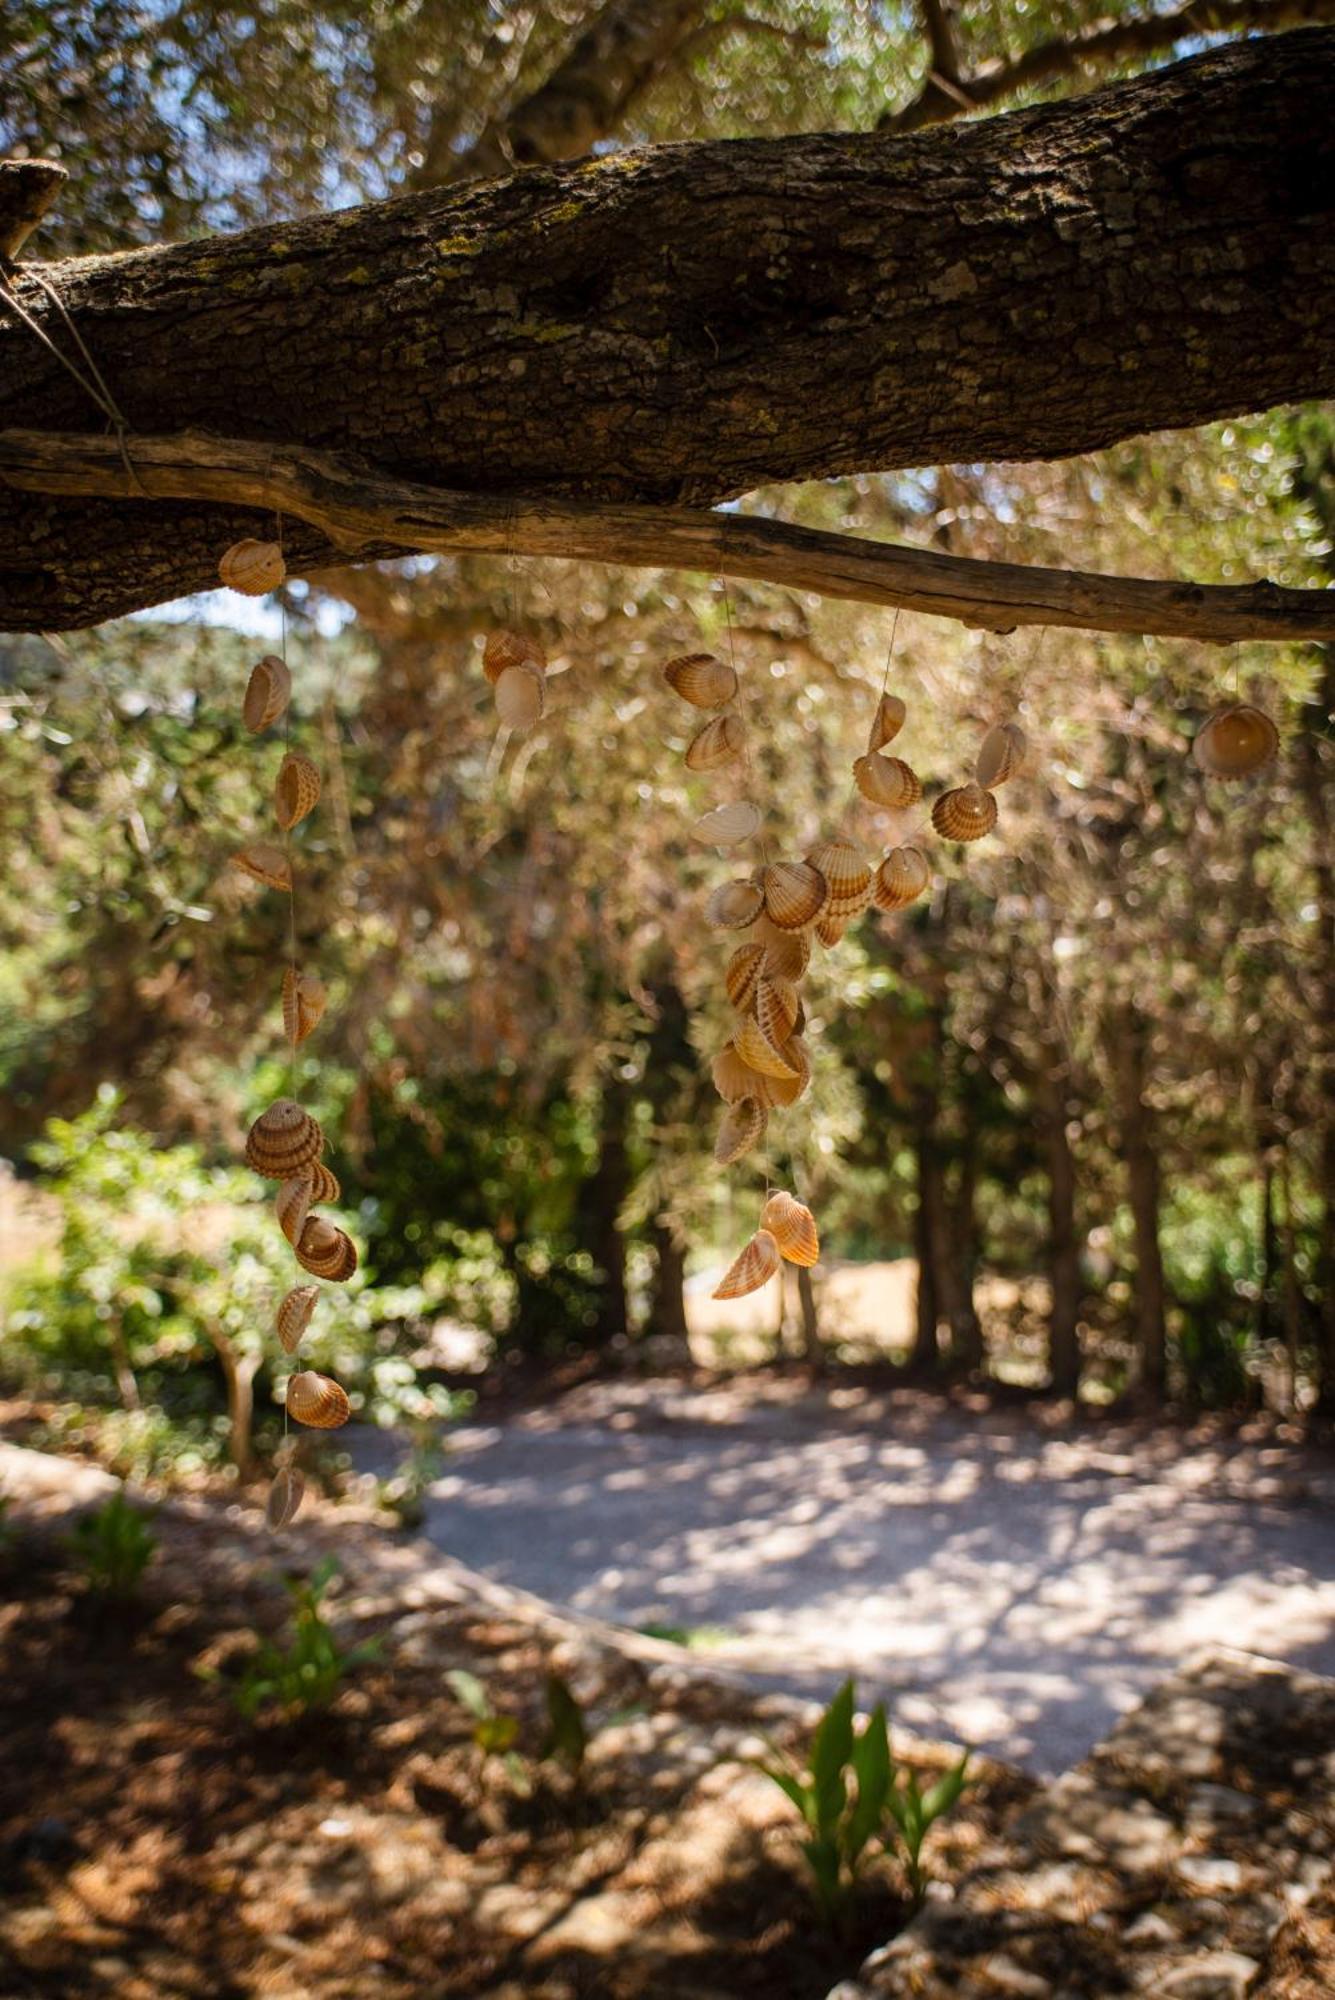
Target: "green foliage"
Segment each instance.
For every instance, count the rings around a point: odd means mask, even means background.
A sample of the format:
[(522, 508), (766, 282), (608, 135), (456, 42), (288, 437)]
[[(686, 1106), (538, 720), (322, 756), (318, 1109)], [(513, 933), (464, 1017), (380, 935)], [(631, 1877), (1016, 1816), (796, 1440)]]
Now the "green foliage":
[(291, 1638), (285, 1643), (265, 1639), (246, 1661), (238, 1679), (229, 1685), (229, 1695), (238, 1712), (249, 1721), (270, 1710), (291, 1721), (328, 1709), (337, 1698), (350, 1673), (377, 1657), (381, 1645), (374, 1638), (346, 1648), (322, 1614), (322, 1601), (339, 1568), (332, 1556), (321, 1561), (307, 1580), (290, 1580), (288, 1586), (292, 1602)]
[(128, 1502), (122, 1487), (106, 1504), (80, 1518), (69, 1538), (70, 1553), (94, 1594), (118, 1602), (128, 1602), (136, 1596), (144, 1573), (158, 1546), (158, 1538), (148, 1525), (143, 1513)]
[(470, 1734), (479, 1759), (479, 1771), (484, 1775), (492, 1759), (498, 1760), (509, 1777), (513, 1789), (523, 1795), (532, 1789), (526, 1763), (516, 1748), (520, 1732), (519, 1717), (494, 1707), (482, 1681), (468, 1669), (456, 1668), (447, 1671), (446, 1680), (452, 1691), (472, 1718)]
[(908, 1773), (902, 1786), (895, 1785), (887, 1794), (885, 1802), (899, 1832), (911, 1895), (916, 1904), (922, 1900), (929, 1877), (921, 1861), (922, 1844), (932, 1825), (951, 1811), (968, 1783), (968, 1752), (925, 1792), (920, 1790), (915, 1774)]
[(584, 1710), (564, 1677), (553, 1671), (548, 1673), (545, 1684), (546, 1728), (538, 1749), (538, 1759), (555, 1761), (564, 1765), (573, 1778), (581, 1776), (589, 1742), (589, 1728)]

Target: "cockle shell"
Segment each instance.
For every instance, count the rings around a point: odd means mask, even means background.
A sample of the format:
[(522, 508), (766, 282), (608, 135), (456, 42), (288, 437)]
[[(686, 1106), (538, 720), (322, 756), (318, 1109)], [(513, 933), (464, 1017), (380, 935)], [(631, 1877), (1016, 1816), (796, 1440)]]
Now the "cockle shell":
[(290, 1524), (299, 1510), (305, 1491), (305, 1483), (301, 1474), (293, 1464), (281, 1466), (272, 1480), (266, 1502), (266, 1523), (271, 1531), (277, 1532)]
[(285, 1352), (290, 1355), (296, 1352), (309, 1325), (319, 1296), (319, 1288), (314, 1285), (298, 1285), (287, 1291), (278, 1308), (275, 1321), (278, 1338)]
[(503, 628), (489, 634), (484, 644), (483, 667), (488, 680), (494, 687), (508, 668), (521, 664), (529, 665), (540, 673), (545, 673), (547, 664), (545, 651), (539, 642), (530, 635)]
[(827, 914), (815, 926), (815, 935), (822, 944), (828, 948), (832, 948), (838, 944), (846, 933), (848, 920), (841, 916)]
[(733, 801), (716, 807), (702, 814), (691, 826), (692, 837), (702, 844), (723, 848), (736, 845), (754, 836), (761, 825), (761, 812), (750, 801)]
[(870, 898), (872, 871), (852, 845), (842, 841), (827, 841), (810, 851), (805, 858), (825, 879), (830, 889), (831, 908), (841, 905), (852, 906), (837, 913), (851, 916), (864, 907)]
[(295, 1372), (289, 1379), (286, 1394), (286, 1407), (289, 1415), (296, 1421), (313, 1428), (328, 1429), (338, 1428), (349, 1420), (350, 1404), (347, 1394), (338, 1383), (328, 1376), (308, 1370)]
[(221, 583), (248, 596), (261, 596), (281, 586), (286, 576), (286, 567), (279, 544), (251, 539), (244, 539), (230, 546), (220, 558), (218, 567)]
[(355, 1246), (346, 1232), (319, 1216), (310, 1215), (305, 1222), (300, 1236), (295, 1246), (298, 1262), (313, 1275), (335, 1282), (344, 1282), (356, 1271), (358, 1259)]
[(719, 1095), (725, 1102), (732, 1103), (749, 1096), (755, 1097), (760, 1103), (765, 1103), (767, 1079), (747, 1065), (739, 1053), (734, 1042), (730, 1040), (713, 1059), (711, 1070), (714, 1085)]
[(761, 977), (755, 989), (755, 1013), (757, 1025), (777, 1052), (794, 1029), (800, 1008), (800, 998), (796, 987), (790, 981), (777, 977)]
[(235, 866), (252, 879), (270, 887), (288, 891), (292, 885), (290, 864), (284, 851), (272, 843), (256, 842), (235, 853), (232, 858)]
[(1199, 768), (1211, 775), (1227, 779), (1243, 778), (1264, 767), (1274, 756), (1278, 747), (1278, 732), (1270, 718), (1253, 706), (1241, 704), (1218, 711), (1207, 720), (1193, 742), (1192, 756)]
[(503, 726), (515, 730), (526, 730), (540, 720), (545, 711), (546, 701), (545, 677), (541, 669), (527, 659), (506, 667), (495, 681), (493, 689), (494, 705), (498, 719)]
[(931, 814), (933, 826), (946, 838), (962, 842), (973, 841), (989, 833), (996, 824), (998, 813), (997, 803), (993, 794), (975, 783), (944, 792), (934, 803)]
[(738, 677), (731, 666), (710, 653), (695, 653), (672, 658), (663, 667), (663, 677), (670, 687), (683, 699), (697, 708), (710, 709), (723, 707), (737, 695)]
[(702, 771), (722, 767), (740, 756), (744, 747), (745, 729), (741, 716), (734, 711), (727, 711), (708, 720), (693, 738), (685, 753), (685, 763), (691, 770)]
[(798, 930), (817, 921), (829, 903), (830, 889), (823, 876), (808, 862), (779, 862), (768, 866), (763, 871), (765, 913), (772, 923), (784, 931)]
[(739, 1021), (734, 1032), (734, 1041), (737, 1052), (743, 1062), (766, 1077), (789, 1078), (794, 1074), (793, 1069), (753, 1017), (743, 1016)]
[(334, 1204), (341, 1199), (341, 1186), (336, 1175), (320, 1158), (310, 1163), (304, 1171), (311, 1184), (311, 1206)]
[(876, 873), (874, 888), (874, 901), (879, 909), (889, 912), (905, 907), (923, 893), (930, 880), (930, 868), (925, 856), (915, 846), (901, 846), (893, 849), (884, 857)]
[(789, 1193), (777, 1190), (766, 1201), (761, 1218), (761, 1227), (772, 1234), (783, 1257), (792, 1263), (807, 1267), (815, 1265), (819, 1258), (819, 1243), (817, 1227), (811, 1210)]
[(277, 775), (274, 790), (274, 812), (279, 826), (287, 831), (299, 823), (313, 810), (321, 795), (322, 783), (319, 769), (311, 759), (300, 752), (288, 752), (284, 756)]
[(773, 1277), (780, 1267), (781, 1258), (778, 1245), (771, 1231), (763, 1228), (752, 1237), (726, 1273), (711, 1296), (721, 1300), (742, 1297), (759, 1289)]
[(283, 659), (274, 655), (266, 655), (252, 668), (243, 698), (242, 715), (246, 728), (253, 733), (261, 732), (282, 716), (290, 702), (292, 685), (290, 671)]
[(704, 916), (710, 928), (720, 930), (734, 930), (747, 928), (759, 915), (763, 906), (763, 894), (759, 886), (752, 882), (739, 880), (723, 884), (712, 892), (705, 905)]
[(794, 1032), (778, 1051), (794, 1073), (791, 1077), (783, 1079), (764, 1077), (764, 1101), (771, 1107), (780, 1108), (790, 1106), (803, 1094), (810, 1084), (812, 1073), (811, 1060), (804, 1041), (798, 1032)]
[(765, 954), (765, 946), (757, 941), (741, 945), (733, 954), (725, 968), (724, 977), (725, 989), (733, 1006), (739, 1010), (747, 1010), (755, 997), (761, 967)]
[(282, 1182), (275, 1203), (275, 1210), (280, 1227), (289, 1244), (295, 1246), (300, 1238), (313, 1202), (313, 1189), (310, 1177), (304, 1172)]
[(306, 1166), (318, 1158), (323, 1149), (323, 1135), (318, 1122), (292, 1100), (279, 1099), (252, 1123), (245, 1145), (244, 1156), (250, 1168), (266, 1177), (285, 1181), (301, 1173)]
[(1028, 746), (1024, 731), (1014, 721), (992, 727), (985, 736), (975, 763), (975, 779), (985, 789), (994, 789), (1015, 775), (1022, 766)]
[(879, 699), (870, 727), (867, 750), (869, 755), (875, 753), (893, 740), (902, 729), (906, 716), (906, 705), (899, 697), (885, 693)]
[(327, 995), (323, 984), (315, 975), (297, 970), (289, 966), (284, 972), (282, 982), (282, 1007), (285, 1035), (294, 1048), (300, 1046), (319, 1024), (327, 1005)]
[(726, 1167), (741, 1157), (763, 1138), (768, 1120), (768, 1111), (756, 1097), (741, 1097), (729, 1106), (720, 1123), (714, 1147), (714, 1157), (717, 1164)]
[(803, 977), (810, 963), (811, 949), (809, 938), (804, 932), (786, 932), (763, 919), (758, 929), (758, 937), (765, 947), (764, 971), (766, 975), (786, 978), (795, 981)]
[(853, 766), (855, 784), (862, 796), (875, 806), (891, 809), (905, 809), (918, 803), (922, 797), (922, 786), (916, 774), (904, 760), (874, 752), (857, 759)]

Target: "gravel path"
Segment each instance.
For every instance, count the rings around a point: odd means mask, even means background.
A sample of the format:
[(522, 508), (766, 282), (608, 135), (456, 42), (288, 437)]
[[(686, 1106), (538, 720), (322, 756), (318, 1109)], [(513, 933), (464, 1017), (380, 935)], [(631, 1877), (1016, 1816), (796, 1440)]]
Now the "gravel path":
[(981, 1744), (1043, 1772), (1067, 1767), (1105, 1732), (1113, 1719), (1199, 1647), (1220, 1641), (1335, 1674), (1335, 1466), (1292, 1447), (1103, 1424), (1076, 1431), (1045, 1429), (1031, 1414), (950, 1408), (915, 1396), (869, 1397), (853, 1388), (806, 1396), (783, 1384), (697, 1391), (655, 1382), (583, 1389), (538, 1414), (456, 1432), (446, 1473), (432, 1489), (426, 1531), (438, 1546), (471, 1565), (562, 1605), (629, 1625), (684, 1628), (707, 1657), (795, 1691), (825, 1695), (845, 1671), (856, 1671), (863, 1699), (884, 1695), (909, 1726)]

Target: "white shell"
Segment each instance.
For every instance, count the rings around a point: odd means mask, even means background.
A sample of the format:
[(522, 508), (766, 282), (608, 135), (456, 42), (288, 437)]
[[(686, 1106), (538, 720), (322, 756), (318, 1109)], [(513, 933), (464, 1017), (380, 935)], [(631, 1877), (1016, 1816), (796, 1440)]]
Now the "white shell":
[(691, 830), (692, 837), (701, 844), (724, 848), (734, 846), (754, 837), (761, 825), (761, 812), (750, 801), (732, 801), (716, 807), (702, 814), (693, 824)]
[(494, 684), (493, 695), (498, 720), (507, 728), (523, 731), (533, 726), (544, 714), (546, 700), (545, 679), (541, 670), (526, 660), (504, 668)]
[(735, 930), (747, 928), (760, 914), (763, 904), (763, 893), (759, 885), (749, 881), (737, 880), (721, 885), (712, 892), (705, 905), (704, 916), (708, 927), (717, 930)]

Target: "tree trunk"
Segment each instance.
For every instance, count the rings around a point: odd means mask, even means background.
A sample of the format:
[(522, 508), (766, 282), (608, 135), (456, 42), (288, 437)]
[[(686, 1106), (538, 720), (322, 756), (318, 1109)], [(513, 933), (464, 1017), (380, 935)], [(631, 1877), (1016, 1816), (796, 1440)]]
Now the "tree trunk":
[(656, 1216), (650, 1224), (650, 1238), (657, 1257), (645, 1332), (680, 1350), (682, 1363), (690, 1362), (688, 1326), (684, 1302), (685, 1249), (671, 1229)]
[[(200, 430), (334, 448), (404, 477), (475, 490), (664, 501), (721, 499), (767, 482), (960, 459), (1049, 458), (1335, 389), (1335, 256), (1330, 228), (1335, 32), (1318, 29), (1229, 46), (1087, 98), (912, 137), (836, 135), (666, 147), (254, 231), (232, 238), (48, 267), (133, 432)], [(52, 499), (0, 493), (0, 622), (12, 630), (79, 626), (211, 585), (227, 541), (272, 529), (272, 519), (232, 506)], [(10, 309), (0, 312), (0, 425), (101, 432), (103, 416)], [(296, 573), (394, 548), (337, 549), (314, 528), (289, 524), (285, 540)], [(57, 339), (63, 331), (43, 292), (19, 270), (19, 297)]]
[(228, 1454), (242, 1481), (248, 1479), (253, 1469), (254, 1382), (263, 1358), (259, 1351), (241, 1352), (220, 1328), (209, 1328), (209, 1336), (223, 1368), (228, 1403)]
[(947, 1275), (946, 1285), (937, 1287), (946, 1302), (950, 1331), (950, 1368), (965, 1376), (984, 1372), (985, 1348), (974, 1293), (978, 1256), (976, 1201), (976, 1131), (966, 1127), (954, 1197), (946, 1203), (947, 1220), (939, 1252)]
[(944, 1315), (940, 1284), (943, 1265), (941, 1250), (944, 1215), (943, 1174), (933, 1117), (932, 1122), (920, 1122), (915, 1137), (918, 1200), (914, 1221), (914, 1242), (917, 1270), (915, 1341), (907, 1364), (914, 1375), (933, 1376), (939, 1365), (938, 1323)]
[(580, 1189), (574, 1225), (580, 1246), (592, 1257), (595, 1268), (596, 1313), (592, 1332), (595, 1343), (600, 1345), (628, 1331), (629, 1315), (625, 1268), (625, 1245), (619, 1222), (620, 1211), (630, 1191), (631, 1179), (626, 1140), (630, 1092), (618, 1077), (605, 1083), (602, 1100), (598, 1159), (593, 1173)]
[(1048, 1176), (1048, 1267), (1051, 1298), (1048, 1331), (1051, 1393), (1059, 1399), (1075, 1401), (1079, 1393), (1081, 1361), (1078, 1327), (1081, 1293), (1075, 1208), (1076, 1190), (1075, 1162), (1069, 1141), (1064, 1057), (1055, 1049), (1038, 1087)]
[(801, 1315), (804, 1358), (815, 1372), (823, 1372), (826, 1364), (826, 1353), (820, 1334), (818, 1313), (810, 1269), (805, 1266), (797, 1266), (797, 1286)]
[(1110, 1034), (1122, 1153), (1127, 1172), (1128, 1195), (1132, 1212), (1137, 1266), (1134, 1320), (1144, 1393), (1153, 1404), (1163, 1403), (1167, 1383), (1166, 1324), (1166, 1290), (1159, 1236), (1160, 1176), (1151, 1115), (1143, 1096), (1145, 1076), (1144, 1019), (1130, 1007), (1112, 1020)]

